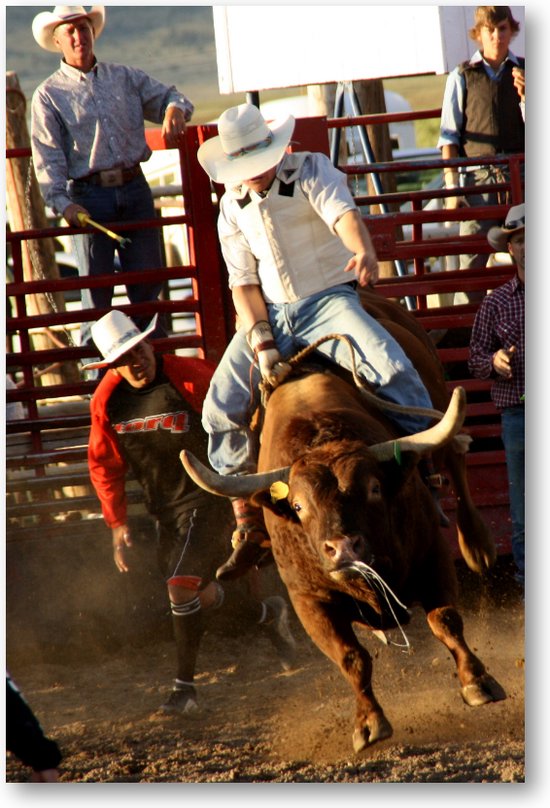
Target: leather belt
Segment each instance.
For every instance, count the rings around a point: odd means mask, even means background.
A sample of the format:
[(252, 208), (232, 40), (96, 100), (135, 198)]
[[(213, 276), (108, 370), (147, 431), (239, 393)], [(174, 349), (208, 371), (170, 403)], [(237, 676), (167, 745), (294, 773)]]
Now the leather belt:
[(117, 168), (105, 170), (93, 173), (84, 177), (81, 177), (74, 181), (105, 187), (119, 187), (129, 182), (134, 179), (142, 173), (141, 164), (128, 168)]

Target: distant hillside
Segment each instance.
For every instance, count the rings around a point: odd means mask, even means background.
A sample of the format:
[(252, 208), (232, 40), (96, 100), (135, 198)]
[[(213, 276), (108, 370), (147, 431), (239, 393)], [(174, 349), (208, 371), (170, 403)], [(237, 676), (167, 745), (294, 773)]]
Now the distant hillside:
[[(196, 108), (194, 122), (199, 123), (217, 116), (219, 110), (234, 103), (231, 96), (220, 96), (218, 90), (215, 45), (211, 6), (108, 6), (106, 10), (106, 26), (96, 46), (97, 55), (101, 60), (127, 64), (138, 67), (167, 84), (174, 84), (194, 101)], [(52, 10), (53, 6), (40, 6), (6, 7), (6, 70), (17, 72), (24, 93), (29, 99), (40, 82), (56, 69), (59, 62), (57, 55), (41, 49), (34, 40), (31, 29), (32, 21), (39, 11)], [(240, 95), (235, 103), (244, 100)]]
[[(244, 100), (244, 95), (220, 95), (218, 89), (215, 41), (211, 6), (138, 6), (107, 6), (105, 28), (96, 46), (97, 55), (102, 60), (127, 64), (140, 68), (167, 84), (174, 84), (195, 103), (194, 123), (201, 123), (214, 119), (226, 108)], [(54, 8), (49, 6), (6, 6), (6, 69), (17, 73), (24, 93), (29, 100), (38, 84), (57, 68), (59, 61), (58, 55), (42, 50), (32, 36), (31, 24), (38, 12)], [(385, 87), (406, 96), (413, 109), (435, 108), (441, 105), (444, 76), (386, 80)], [(266, 100), (300, 92), (295, 89), (263, 92), (261, 98)]]

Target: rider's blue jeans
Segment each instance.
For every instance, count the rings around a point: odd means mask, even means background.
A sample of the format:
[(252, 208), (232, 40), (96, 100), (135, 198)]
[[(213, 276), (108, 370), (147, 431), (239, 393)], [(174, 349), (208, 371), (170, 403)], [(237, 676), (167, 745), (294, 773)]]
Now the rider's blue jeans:
[[(288, 358), (330, 333), (348, 335), (354, 346), (357, 373), (373, 386), (379, 396), (402, 405), (432, 408), (430, 397), (417, 372), (399, 345), (381, 325), (363, 309), (358, 295), (351, 285), (343, 284), (292, 303), (268, 304), (268, 313), (276, 344), (283, 357)], [(249, 426), (250, 419), (259, 402), (259, 384), (261, 376), (246, 338), (245, 330), (240, 329), (234, 336), (215, 372), (203, 406), (202, 423), (209, 436), (209, 461), (219, 474), (237, 474), (250, 473), (256, 470), (258, 446)], [(351, 370), (351, 355), (347, 344), (333, 340), (318, 346), (318, 351), (339, 365)], [(425, 429), (431, 419), (417, 416), (388, 413), (406, 434)]]

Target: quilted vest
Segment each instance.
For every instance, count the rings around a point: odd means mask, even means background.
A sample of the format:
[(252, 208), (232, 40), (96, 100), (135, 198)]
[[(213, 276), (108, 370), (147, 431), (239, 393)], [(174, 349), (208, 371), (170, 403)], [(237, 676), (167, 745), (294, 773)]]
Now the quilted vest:
[[(513, 84), (512, 70), (515, 64), (508, 60), (505, 64), (502, 76), (498, 82), (490, 79), (481, 63), (473, 65), (464, 62), (460, 67), (460, 71), (464, 76), (466, 84), (466, 99), (461, 144), (461, 156), (472, 157), (523, 152), (525, 147), (525, 126), (519, 105), (519, 96)], [(524, 59), (518, 58), (519, 66), (524, 67)]]

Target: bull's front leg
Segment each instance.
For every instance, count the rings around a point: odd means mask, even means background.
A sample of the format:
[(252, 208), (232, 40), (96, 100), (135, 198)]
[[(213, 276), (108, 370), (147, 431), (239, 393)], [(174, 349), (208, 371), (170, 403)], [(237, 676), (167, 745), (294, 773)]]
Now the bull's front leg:
[(304, 628), (313, 641), (324, 654), (336, 664), (353, 689), (356, 697), (356, 710), (355, 729), (353, 735), (353, 746), (356, 753), (377, 742), (391, 736), (393, 731), (373, 693), (372, 686), (372, 660), (365, 648), (360, 644), (352, 628), (351, 621), (341, 614), (337, 606), (317, 600), (313, 597), (290, 594), (296, 612)]
[(484, 665), (472, 652), (466, 643), (463, 632), (463, 621), (457, 610), (450, 605), (433, 609), (427, 613), (428, 623), (433, 633), (449, 650), (454, 657), (461, 686), (461, 694), (464, 701), (470, 706), (477, 706), (491, 702), (506, 699), (506, 694), (502, 687), (487, 671)]

